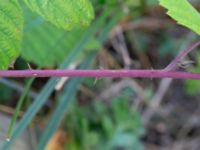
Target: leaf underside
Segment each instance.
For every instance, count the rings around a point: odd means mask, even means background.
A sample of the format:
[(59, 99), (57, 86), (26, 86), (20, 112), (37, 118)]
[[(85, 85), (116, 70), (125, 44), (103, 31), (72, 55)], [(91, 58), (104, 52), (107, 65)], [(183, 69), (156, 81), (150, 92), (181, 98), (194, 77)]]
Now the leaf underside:
[(20, 47), (22, 38), (23, 22), (23, 16), (22, 11), (19, 5), (17, 0), (0, 0), (0, 69), (2, 70), (7, 69), (12, 61), (19, 55), (20, 51)]
[(89, 25), (94, 16), (93, 8), (89, 0), (24, 0), (25, 4), (33, 11), (40, 15), (46, 20), (52, 23), (58, 27), (68, 30), (77, 29), (85, 27)]
[(30, 31), (25, 33), (23, 42), (22, 47), (22, 57), (31, 62), (39, 66), (44, 67), (54, 67), (52, 66), (58, 65), (63, 62), (64, 58), (71, 52), (71, 50), (77, 42), (82, 37), (82, 33), (77, 31), (75, 33), (74, 31), (66, 32), (55, 27), (48, 23), (44, 22), (43, 24), (37, 27)]
[[(72, 49), (82, 37), (84, 32), (84, 30), (80, 30), (66, 31), (62, 29), (57, 28), (48, 22), (45, 21), (40, 17), (23, 7), (24, 9), (25, 19), (24, 36), (22, 44), (22, 49), (21, 54), (24, 59), (37, 65), (41, 67), (53, 67), (62, 63), (69, 53), (71, 53)], [(92, 39), (87, 46), (86, 49), (91, 50), (91, 49), (95, 49), (97, 44), (95, 43), (95, 39)]]
[(177, 21), (177, 23), (186, 27), (190, 29), (200, 35), (200, 15), (196, 9), (186, 0), (160, 0), (160, 5), (164, 7), (168, 10), (167, 14)]

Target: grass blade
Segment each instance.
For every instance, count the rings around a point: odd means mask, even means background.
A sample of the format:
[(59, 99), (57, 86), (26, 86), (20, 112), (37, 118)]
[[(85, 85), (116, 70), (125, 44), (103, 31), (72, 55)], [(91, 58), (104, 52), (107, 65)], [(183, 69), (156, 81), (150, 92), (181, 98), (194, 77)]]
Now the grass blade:
[[(61, 97), (59, 101), (59, 103), (56, 109), (51, 118), (50, 122), (47, 127), (47, 128), (44, 133), (40, 140), (39, 144), (37, 148), (37, 150), (45, 149), (45, 147), (47, 143), (58, 127), (63, 118), (68, 106), (70, 102), (73, 98), (75, 95), (76, 91), (82, 80), (82, 78), (72, 78), (65, 87), (64, 92), (64, 93)], [(87, 57), (86, 58), (83, 62), (80, 68), (83, 69), (87, 69), (91, 62), (94, 55), (89, 55), (91, 56)]]
[[(76, 90), (81, 82), (81, 78), (75, 78), (70, 81), (66, 87), (64, 91), (65, 91), (64, 93), (61, 97), (60, 102), (52, 116), (50, 120), (46, 129), (41, 138), (38, 146), (36, 149), (38, 150), (45, 149), (45, 147), (49, 140), (55, 132), (59, 126), (60, 123), (63, 118), (69, 104), (76, 92)], [(117, 15), (109, 22), (100, 35), (98, 39), (101, 43), (102, 42), (108, 37), (108, 33), (119, 20), (121, 18), (122, 14), (118, 14), (120, 15)], [(91, 57), (87, 58), (85, 63), (88, 65), (90, 64), (91, 60), (92, 57), (90, 56)]]
[[(33, 119), (34, 117), (44, 104), (54, 89), (55, 85), (56, 85), (59, 78), (52, 78), (44, 87), (38, 96), (30, 107), (24, 115), (24, 116), (21, 120), (17, 125), (13, 131), (13, 138), (9, 141), (11, 142), (5, 142), (3, 145), (2, 149), (5, 150), (9, 150), (11, 146), (15, 141), (17, 137), (21, 135), (22, 133)], [(60, 69), (65, 69), (81, 52), (86, 45), (87, 43), (96, 32), (100, 26), (104, 23), (106, 18), (109, 14), (110, 13), (106, 12), (97, 20), (92, 24), (90, 28), (88, 28), (82, 38), (73, 49), (71, 54), (69, 55), (65, 61), (60, 67)]]
[(30, 89), (33, 82), (34, 82), (35, 78), (30, 78), (27, 83), (25, 87), (24, 91), (20, 97), (19, 101), (18, 102), (13, 116), (10, 124), (9, 127), (7, 135), (7, 139), (9, 142), (12, 137), (14, 127), (16, 124), (17, 118), (21, 109), (21, 108), (28, 93)]

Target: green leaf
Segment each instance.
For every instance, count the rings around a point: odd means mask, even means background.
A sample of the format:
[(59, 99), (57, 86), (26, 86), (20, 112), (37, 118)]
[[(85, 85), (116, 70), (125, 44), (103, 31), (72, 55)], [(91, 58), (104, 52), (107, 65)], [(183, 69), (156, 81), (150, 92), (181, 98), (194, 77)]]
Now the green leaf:
[(23, 16), (22, 11), (19, 5), (17, 0), (0, 0), (0, 69), (7, 69), (9, 65), (19, 54), (20, 50), (20, 46), (22, 38), (23, 20)]
[(200, 15), (196, 9), (186, 0), (160, 0), (160, 5), (164, 7), (168, 10), (167, 14), (177, 21), (178, 23), (186, 27), (199, 34), (200, 36)]
[[(81, 38), (85, 31), (86, 30), (81, 30), (65, 31), (64, 29), (60, 29), (50, 23), (45, 21), (41, 16), (39, 16), (31, 11), (27, 7), (23, 7), (26, 5), (22, 5), (25, 16), (25, 23), (24, 32), (25, 30), (23, 41), (21, 54), (24, 59), (37, 65), (43, 67), (53, 67), (62, 63), (66, 57), (68, 55), (69, 55), (72, 49)], [(92, 50), (97, 44), (93, 42), (96, 40), (92, 38), (86, 47), (86, 49)], [(48, 59), (46, 59), (47, 57), (48, 55)]]
[[(79, 41), (80, 41), (84, 33), (84, 30), (75, 30), (67, 32), (63, 29), (59, 29), (44, 21), (30, 30), (29, 26), (35, 22), (37, 22), (38, 18), (37, 16), (33, 19), (26, 18), (28, 19), (28, 21), (25, 25), (25, 29), (29, 29), (29, 30), (25, 32), (22, 46), (22, 50), (21, 54), (23, 58), (39, 66), (44, 67), (53, 67), (57, 65), (60, 65), (64, 60), (70, 53), (72, 49), (77, 43)], [(89, 45), (85, 48), (93, 49), (95, 45), (93, 44), (95, 40), (93, 37), (88, 44)]]
[(28, 61), (29, 61), (39, 66), (44, 67), (53, 67), (62, 63), (64, 60), (70, 53), (72, 49), (82, 37), (84, 32), (82, 31), (73, 31), (67, 32), (57, 28), (48, 23), (44, 22), (43, 24), (35, 28), (29, 32), (25, 33), (23, 42), (22, 47), (22, 57)]
[(43, 17), (46, 20), (52, 23), (58, 27), (62, 28), (66, 30), (79, 29), (83, 27), (85, 27), (89, 25), (94, 16), (93, 8), (89, 0), (24, 0), (25, 4), (32, 10)]
[(23, 92), (22, 95), (21, 95), (16, 107), (12, 118), (10, 123), (7, 135), (7, 138), (11, 138), (12, 137), (12, 133), (15, 125), (16, 125), (17, 121), (17, 118), (24, 102), (29, 91), (33, 82), (34, 82), (35, 78), (30, 78), (27, 83)]

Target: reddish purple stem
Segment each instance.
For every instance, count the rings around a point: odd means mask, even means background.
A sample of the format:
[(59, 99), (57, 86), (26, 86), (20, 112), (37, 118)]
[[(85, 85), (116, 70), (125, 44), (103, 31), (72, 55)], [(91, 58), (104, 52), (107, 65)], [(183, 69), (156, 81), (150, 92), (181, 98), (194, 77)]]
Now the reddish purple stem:
[(176, 69), (177, 65), (181, 58), (185, 56), (195, 48), (200, 45), (200, 41), (191, 46), (191, 47), (187, 49), (177, 56), (165, 69), (159, 70), (106, 70), (102, 69), (96, 70), (16, 70), (0, 71), (0, 77), (93, 77), (97, 78), (104, 77), (123, 77), (142, 78), (166, 78), (185, 79), (189, 79), (200, 80), (200, 73), (183, 72), (177, 71), (171, 71), (175, 69)]
[(200, 45), (200, 41), (198, 41), (198, 42), (194, 44), (190, 47), (182, 52), (168, 65), (164, 70), (168, 71), (173, 70), (175, 70), (177, 67), (177, 65), (182, 58), (183, 58), (189, 53), (193, 50)]
[(200, 80), (200, 74), (196, 73), (186, 72), (173, 71), (157, 70), (105, 70), (99, 69), (101, 70), (22, 70), (18, 71), (16, 70), (4, 71), (0, 71), (0, 77), (96, 77), (120, 77), (147, 78), (161, 78), (168, 77), (166, 78), (186, 79), (191, 79)]

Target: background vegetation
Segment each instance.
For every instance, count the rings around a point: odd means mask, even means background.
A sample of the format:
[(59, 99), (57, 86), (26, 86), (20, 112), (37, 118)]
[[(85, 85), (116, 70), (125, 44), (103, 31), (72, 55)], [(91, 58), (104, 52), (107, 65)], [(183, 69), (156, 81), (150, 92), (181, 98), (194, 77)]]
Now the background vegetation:
[[(56, 78), (18, 79), (0, 78), (0, 117), (2, 116), (0, 123), (0, 145), (3, 150), (10, 149), (27, 149), (25, 145), (28, 145), (28, 149), (65, 150), (99, 150), (103, 149), (112, 150), (141, 150), (145, 149), (152, 150), (177, 149), (184, 150), (198, 150), (200, 146), (200, 124), (200, 120), (199, 116), (200, 108), (199, 98), (200, 82), (189, 80), (155, 79), (103, 78), (96, 79), (92, 78)], [(194, 33), (189, 30), (178, 25), (166, 15), (166, 10), (158, 5), (158, 0), (128, 0), (122, 1), (118, 0), (93, 0), (92, 3), (94, 7), (95, 14), (95, 18), (89, 27), (67, 31), (59, 27), (59, 22), (56, 26), (50, 23), (52, 18), (47, 22), (40, 16), (33, 12), (21, 1), (25, 18), (23, 31), (24, 35), (22, 41), (21, 55), (10, 69), (27, 69), (34, 68), (51, 69), (55, 68), (68, 69), (86, 69), (90, 68), (123, 69), (159, 69), (163, 68), (179, 53), (190, 46), (199, 39)], [(193, 52), (179, 64), (179, 70), (185, 70), (199, 72), (200, 56), (198, 50)], [(20, 100), (24, 100), (18, 119), (17, 125), (14, 124), (9, 128), (10, 121)], [(192, 3), (195, 8), (200, 9), (200, 2), (193, 0)], [(5, 141), (9, 137), (10, 142)], [(68, 26), (67, 28), (71, 28), (74, 26)]]

